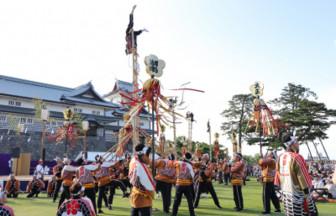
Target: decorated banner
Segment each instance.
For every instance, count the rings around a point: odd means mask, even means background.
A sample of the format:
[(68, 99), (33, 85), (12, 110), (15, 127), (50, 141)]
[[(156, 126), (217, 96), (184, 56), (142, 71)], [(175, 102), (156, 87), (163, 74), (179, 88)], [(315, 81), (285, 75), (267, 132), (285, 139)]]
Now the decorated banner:
[(263, 95), (263, 92), (264, 86), (261, 82), (257, 82), (250, 87), (250, 88), (252, 95), (256, 97), (255, 98), (253, 102), (254, 107), (252, 116), (248, 123), (248, 127), (251, 128), (255, 128), (255, 132), (257, 132), (261, 130), (263, 136), (268, 136), (277, 135), (278, 133), (278, 129), (276, 126), (276, 122), (273, 117), (272, 112), (263, 100), (259, 97)]
[(238, 151), (238, 146), (237, 141), (236, 132), (233, 131), (231, 135), (231, 140), (233, 147), (233, 153), (237, 153)]
[(215, 133), (214, 149), (213, 152), (214, 150), (214, 157), (218, 159), (218, 158), (220, 151), (220, 147), (218, 139), (219, 137), (219, 133)]

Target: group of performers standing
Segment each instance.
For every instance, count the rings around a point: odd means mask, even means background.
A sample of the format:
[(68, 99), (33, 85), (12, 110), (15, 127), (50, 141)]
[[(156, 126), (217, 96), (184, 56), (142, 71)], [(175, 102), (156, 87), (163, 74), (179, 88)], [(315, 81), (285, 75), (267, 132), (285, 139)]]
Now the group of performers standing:
[[(77, 162), (77, 167), (71, 165), (70, 159), (57, 159), (57, 163), (53, 168), (53, 178), (49, 181), (48, 192), (55, 203), (61, 191), (57, 215), (66, 215), (70, 212), (79, 212), (83, 215), (93, 216), (103, 212), (102, 207), (104, 202), (106, 208), (112, 210), (114, 194), (117, 188), (121, 189), (124, 197), (130, 197), (131, 211), (131, 216), (144, 215), (151, 215), (153, 200), (155, 191), (162, 194), (163, 212), (174, 216), (178, 215), (178, 211), (183, 194), (187, 200), (190, 216), (195, 215), (195, 210), (199, 205), (200, 198), (202, 193), (210, 193), (215, 204), (218, 208), (222, 208), (212, 183), (213, 179), (218, 175), (225, 183), (230, 179), (232, 186), (235, 211), (242, 211), (244, 207), (244, 201), (242, 192), (245, 176), (245, 163), (240, 153), (235, 153), (231, 162), (224, 160), (215, 163), (211, 162), (208, 154), (204, 154), (198, 158), (187, 152), (183, 154), (181, 160), (176, 160), (175, 155), (170, 153), (167, 157), (157, 158), (154, 163), (150, 160), (151, 148), (143, 144), (139, 144), (135, 148), (134, 157), (126, 156), (124, 160), (114, 161), (105, 161), (100, 157), (96, 157), (96, 162), (90, 164), (82, 159)], [(303, 157), (298, 153), (299, 147), (297, 140), (292, 136), (286, 136), (284, 140), (285, 152), (276, 159), (276, 155), (271, 152), (258, 161), (262, 171), (262, 180), (263, 188), (262, 197), (264, 209), (262, 214), (266, 215), (271, 213), (271, 200), (276, 212), (281, 212), (280, 203), (275, 191), (275, 184), (281, 189), (285, 215), (292, 216), (310, 215), (314, 216), (318, 215), (317, 209), (313, 201), (310, 197), (311, 179), (308, 173)], [(35, 175), (27, 187), (28, 197), (37, 197), (39, 193), (44, 187), (44, 182)], [(19, 190), (20, 183), (12, 174), (5, 185), (6, 196), (17, 198)], [(173, 186), (175, 186), (175, 195), (171, 211), (171, 195)], [(155, 177), (152, 176), (152, 168), (156, 171)], [(0, 202), (0, 208), (4, 208), (4, 204)], [(127, 192), (130, 187), (130, 194)]]

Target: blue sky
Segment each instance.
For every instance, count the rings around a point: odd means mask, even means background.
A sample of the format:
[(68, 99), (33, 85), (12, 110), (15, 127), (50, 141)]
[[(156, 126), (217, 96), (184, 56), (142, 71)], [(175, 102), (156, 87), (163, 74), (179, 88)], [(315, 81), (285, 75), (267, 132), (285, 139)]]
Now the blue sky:
[[(153, 53), (166, 61), (166, 68), (161, 79), (165, 95), (173, 95), (177, 93), (168, 90), (190, 80), (190, 87), (206, 90), (205, 94), (187, 93), (185, 98), (189, 109), (195, 113), (194, 139), (207, 142), (206, 123), (209, 118), (214, 130), (218, 132), (223, 118), (218, 114), (227, 107), (227, 102), (233, 94), (249, 92), (249, 85), (258, 80), (265, 84), (265, 99), (271, 99), (278, 96), (285, 85), (289, 82), (295, 82), (310, 88), (320, 96), (319, 100), (327, 103), (329, 108), (336, 108), (334, 97), (336, 90), (335, 60), (336, 50), (335, 1), (320, 1), (230, 0), (168, 0), (118, 0), (114, 1), (62, 0), (57, 1), (39, 0), (23, 1), (0, 1), (0, 73), (6, 75), (72, 87), (78, 86), (91, 80), (99, 93), (104, 94), (111, 90), (116, 78), (128, 81), (132, 79), (130, 64), (130, 58), (124, 55), (124, 34), (128, 21), (128, 15), (133, 4), (138, 4), (135, 14), (135, 28), (147, 28), (150, 33), (144, 33), (138, 38), (140, 59), (141, 81), (145, 81), (148, 77), (144, 71), (143, 58), (147, 55)], [(325, 142), (329, 150), (336, 151), (336, 130), (334, 126), (329, 132), (331, 138)], [(178, 126), (178, 135), (186, 135), (187, 126), (183, 124)], [(230, 147), (229, 141), (222, 136), (219, 141)], [(254, 148), (246, 147), (246, 152), (253, 153), (259, 151)], [(171, 137), (171, 130), (167, 130), (167, 135)]]

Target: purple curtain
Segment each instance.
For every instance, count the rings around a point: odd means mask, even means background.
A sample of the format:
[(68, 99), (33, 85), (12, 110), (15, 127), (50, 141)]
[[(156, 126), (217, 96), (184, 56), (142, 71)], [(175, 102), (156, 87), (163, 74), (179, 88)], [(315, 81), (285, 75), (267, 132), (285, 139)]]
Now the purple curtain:
[(0, 156), (0, 175), (9, 175), (10, 171), (9, 165), (8, 161), (9, 162), (11, 158), (11, 155), (9, 154), (5, 154), (1, 153)]

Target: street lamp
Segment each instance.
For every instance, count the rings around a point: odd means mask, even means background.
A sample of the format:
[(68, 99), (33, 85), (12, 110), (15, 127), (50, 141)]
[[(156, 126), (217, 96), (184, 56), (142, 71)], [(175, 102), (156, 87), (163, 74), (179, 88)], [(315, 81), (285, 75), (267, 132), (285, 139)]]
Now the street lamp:
[(85, 121), (82, 121), (82, 128), (84, 132), (83, 147), (84, 158), (86, 161), (87, 157), (87, 139), (86, 141), (87, 136), (87, 132), (89, 129), (89, 122), (87, 120), (83, 120)]
[(45, 136), (46, 122), (48, 121), (49, 117), (49, 110), (45, 109), (42, 109), (41, 112), (42, 127), (41, 143), (40, 150), (40, 157), (44, 163), (45, 160), (45, 142), (44, 144)]

